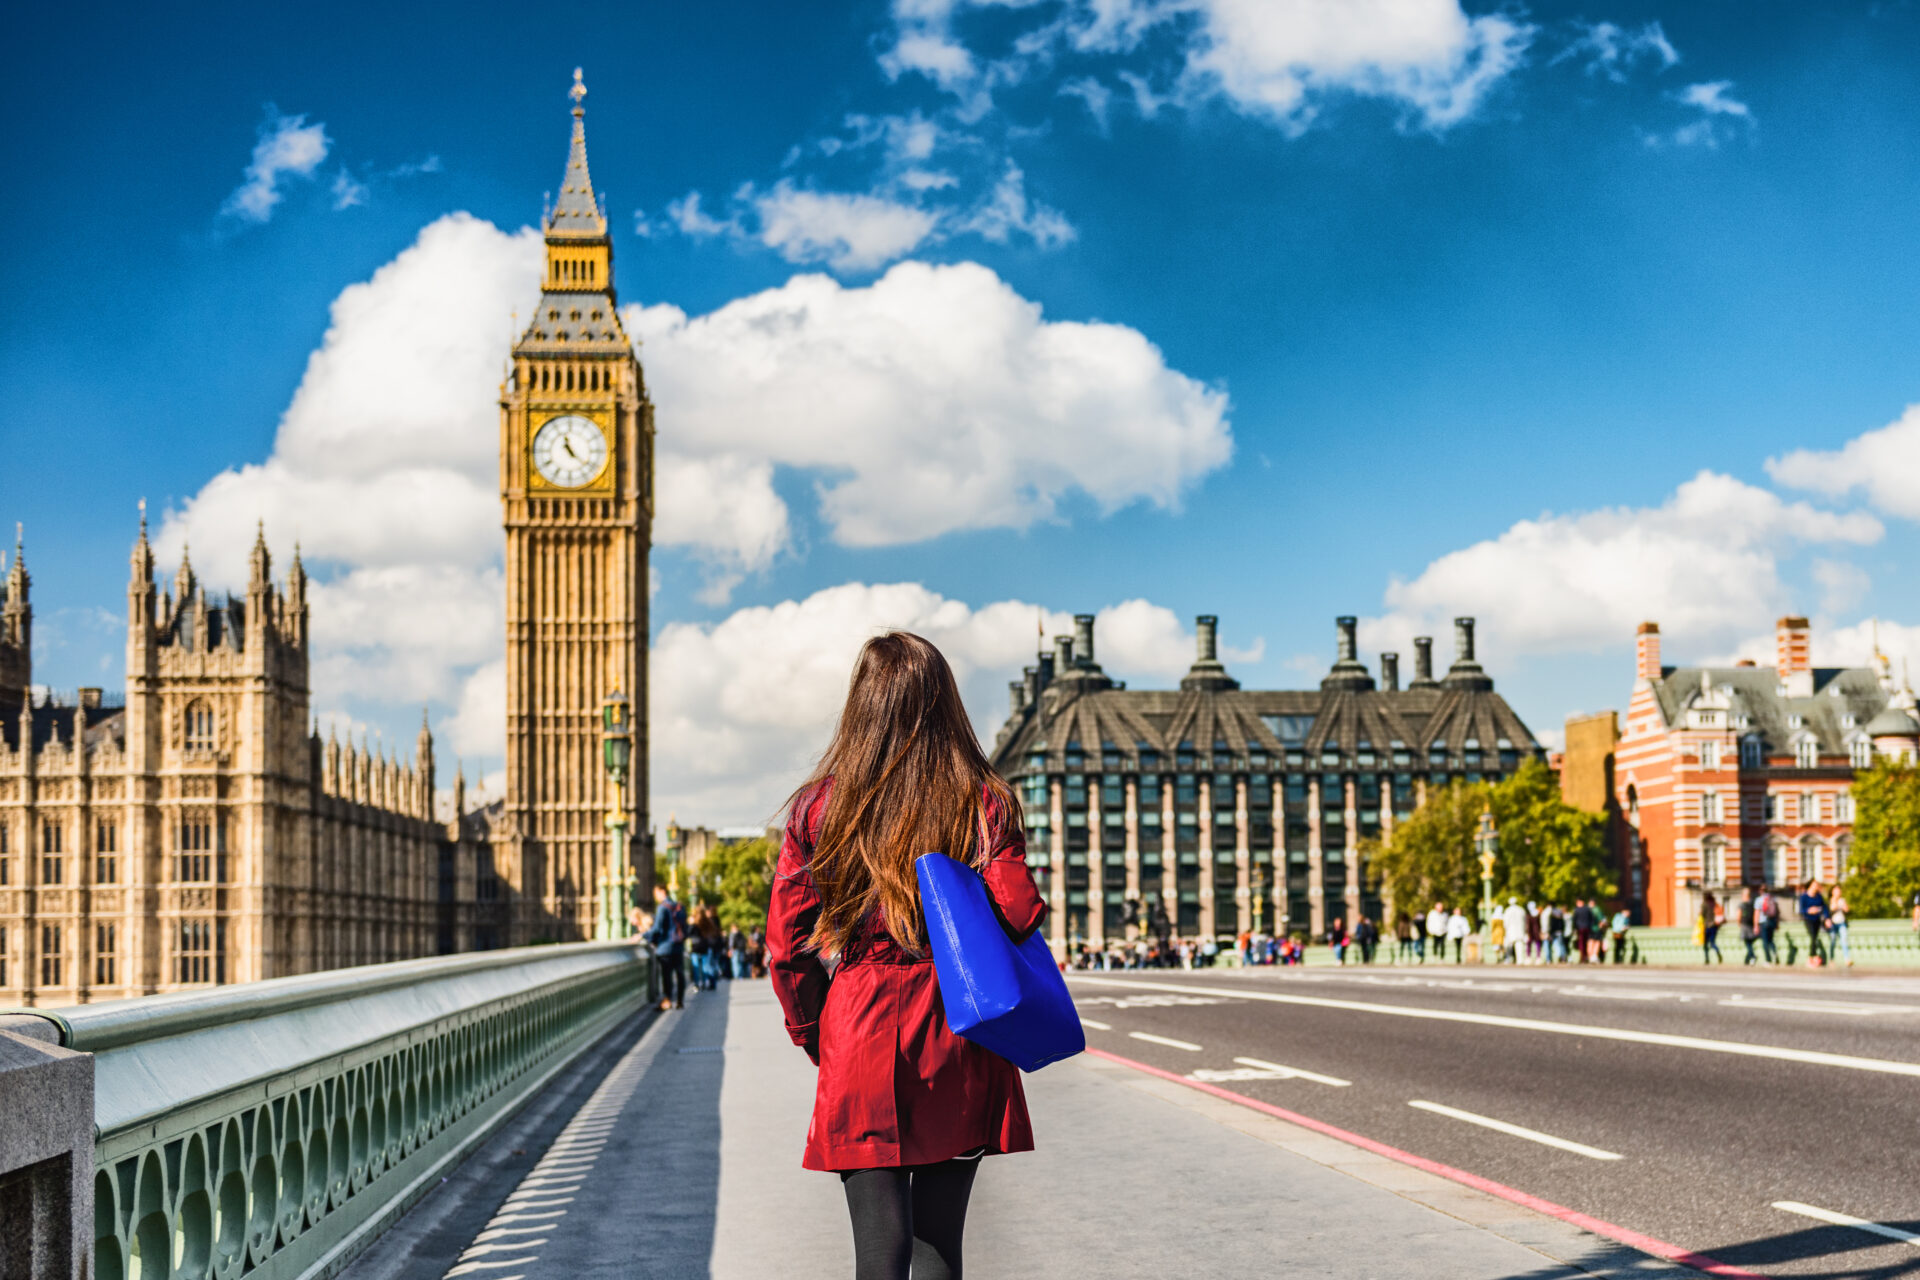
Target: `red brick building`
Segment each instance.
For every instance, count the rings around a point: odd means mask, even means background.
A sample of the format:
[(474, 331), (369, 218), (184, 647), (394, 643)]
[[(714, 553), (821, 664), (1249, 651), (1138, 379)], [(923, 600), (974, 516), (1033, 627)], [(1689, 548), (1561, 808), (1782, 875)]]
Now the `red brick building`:
[(1686, 924), (1695, 919), (1704, 890), (1723, 898), (1745, 885), (1781, 887), (1814, 876), (1828, 882), (1844, 874), (1851, 846), (1853, 775), (1880, 755), (1913, 759), (1920, 750), (1920, 727), (1911, 690), (1896, 687), (1884, 657), (1868, 668), (1818, 668), (1812, 662), (1810, 626), (1804, 617), (1784, 617), (1777, 622), (1775, 666), (1665, 667), (1658, 624), (1649, 621), (1638, 628), (1635, 687), (1611, 765), (1625, 890), (1652, 925)]

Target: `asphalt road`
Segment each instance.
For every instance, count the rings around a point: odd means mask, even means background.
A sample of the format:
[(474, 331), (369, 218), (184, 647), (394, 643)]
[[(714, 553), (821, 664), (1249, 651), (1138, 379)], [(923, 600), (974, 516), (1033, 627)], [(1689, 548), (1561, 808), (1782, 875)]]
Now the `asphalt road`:
[[(1730, 1264), (1770, 1276), (1920, 1277), (1920, 979), (1720, 969), (1698, 973), (1583, 967), (1495, 969), (1432, 965), (1373, 969), (1151, 971), (1069, 975), (1091, 1047), (1210, 1082)], [(1905, 1242), (1774, 1206), (1784, 1201), (1872, 1222), (1917, 1237)]]

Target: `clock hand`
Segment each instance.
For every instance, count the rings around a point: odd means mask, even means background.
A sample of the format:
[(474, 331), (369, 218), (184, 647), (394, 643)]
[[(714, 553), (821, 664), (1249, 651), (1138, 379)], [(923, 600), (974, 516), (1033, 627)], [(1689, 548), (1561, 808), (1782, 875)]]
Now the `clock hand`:
[(562, 447), (566, 450), (568, 456), (576, 461), (580, 461), (579, 455), (575, 453), (571, 446), (570, 440), (566, 437), (562, 435), (561, 440)]

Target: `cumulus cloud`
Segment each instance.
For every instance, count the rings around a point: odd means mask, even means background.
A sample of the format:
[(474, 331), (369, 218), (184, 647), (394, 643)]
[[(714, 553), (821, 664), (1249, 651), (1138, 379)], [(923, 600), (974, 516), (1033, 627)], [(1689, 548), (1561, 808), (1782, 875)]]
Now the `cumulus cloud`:
[(798, 188), (785, 179), (766, 192), (753, 195), (749, 201), (758, 219), (754, 237), (792, 263), (823, 262), (839, 271), (869, 271), (910, 253), (926, 241), (940, 221), (935, 213), (902, 201), (864, 193), (819, 192)]
[[(874, 584), (849, 583), (775, 605), (742, 609), (715, 624), (673, 623), (663, 628), (653, 651), (651, 729), (655, 743), (674, 743), (673, 751), (657, 751), (653, 763), (654, 813), (715, 826), (756, 824), (769, 818), (815, 760), (834, 727), (857, 648), (871, 636), (896, 628), (917, 632), (939, 646), (953, 668), (978, 731), (988, 746), (1008, 707), (1006, 684), (1035, 659), (1038, 621), (1049, 635), (1071, 633), (1072, 616), (1013, 599), (974, 607), (912, 583)], [(1101, 610), (1096, 616), (1096, 656), (1111, 675), (1164, 681), (1179, 676), (1193, 660), (1194, 640), (1168, 609), (1135, 599)]]
[(1791, 603), (1779, 570), (1781, 555), (1815, 546), (1874, 544), (1883, 534), (1882, 525), (1868, 514), (1826, 512), (1720, 474), (1705, 471), (1683, 484), (1659, 507), (1606, 509), (1520, 521), (1499, 536), (1437, 558), (1411, 581), (1395, 580), (1386, 591), (1387, 615), (1368, 620), (1362, 635), (1370, 647), (1395, 648), (1415, 634), (1434, 634), (1454, 615), (1477, 615), (1488, 645), (1498, 652), (1548, 652), (1591, 649), (1624, 642), (1638, 622), (1650, 618), (1703, 644), (1725, 643), (1764, 624)]
[(1910, 520), (1920, 520), (1920, 405), (1912, 405), (1892, 423), (1857, 436), (1835, 451), (1798, 450), (1766, 462), (1768, 473), (1777, 483), (1834, 497), (1860, 493), (1880, 512)]
[(1107, 512), (1137, 501), (1174, 509), (1189, 486), (1230, 459), (1226, 395), (1172, 369), (1145, 335), (1122, 325), (1044, 320), (1040, 308), (979, 264), (936, 265), (899, 263), (869, 287), (849, 288), (826, 276), (805, 275), (697, 318), (667, 304), (626, 309), (628, 330), (645, 344), (654, 396), (675, 421), (676, 448), (694, 456), (728, 454), (823, 472), (816, 485), (822, 513), (837, 541), (854, 546), (896, 545), (962, 529), (1023, 528), (1055, 516), (1061, 499), (1078, 490)]
[(222, 208), (223, 214), (244, 222), (266, 223), (283, 198), (282, 185), (286, 177), (309, 178), (327, 157), (331, 144), (323, 123), (308, 124), (305, 115), (285, 116), (270, 104), (241, 184), (228, 196)]

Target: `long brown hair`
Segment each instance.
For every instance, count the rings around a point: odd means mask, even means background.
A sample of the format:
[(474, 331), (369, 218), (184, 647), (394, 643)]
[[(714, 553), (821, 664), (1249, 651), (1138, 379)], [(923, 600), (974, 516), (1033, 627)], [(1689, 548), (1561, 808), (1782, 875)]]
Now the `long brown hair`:
[(876, 907), (888, 934), (902, 947), (923, 952), (927, 938), (913, 862), (919, 855), (937, 850), (984, 870), (993, 842), (979, 839), (990, 805), (997, 829), (1020, 833), (1022, 817), (1011, 788), (993, 771), (973, 731), (950, 668), (936, 646), (919, 636), (898, 630), (868, 640), (856, 660), (839, 724), (815, 771), (790, 800), (791, 821), (801, 821), (820, 787), (832, 782), (810, 869), (823, 906), (810, 944), (828, 955), (846, 950)]

